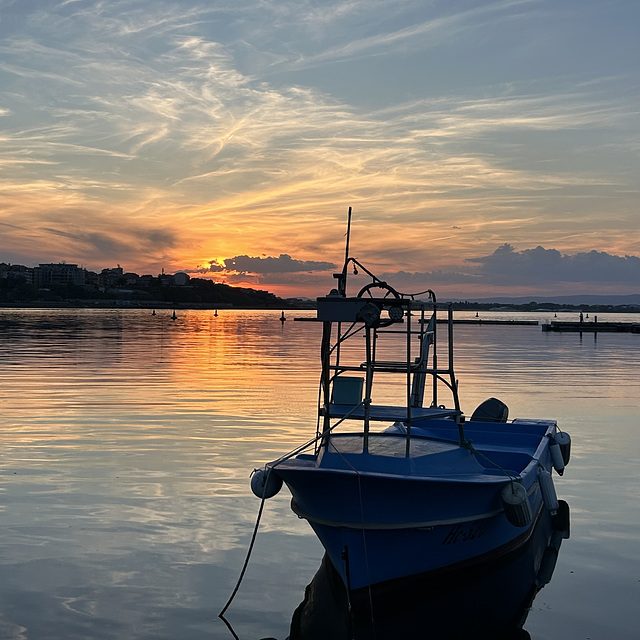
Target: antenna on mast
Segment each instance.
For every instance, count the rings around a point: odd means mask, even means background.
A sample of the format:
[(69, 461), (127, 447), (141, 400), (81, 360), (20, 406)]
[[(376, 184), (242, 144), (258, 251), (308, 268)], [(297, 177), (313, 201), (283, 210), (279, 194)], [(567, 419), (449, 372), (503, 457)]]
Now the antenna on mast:
[(349, 252), (350, 232), (352, 212), (352, 207), (348, 207), (348, 218), (346, 238), (345, 257), (345, 267), (349, 257)]
[(352, 207), (348, 207), (348, 217), (346, 237), (345, 255), (345, 259), (342, 272), (334, 275), (338, 282), (338, 292), (341, 296), (346, 297), (347, 267), (350, 259), (349, 254), (350, 231), (352, 212)]

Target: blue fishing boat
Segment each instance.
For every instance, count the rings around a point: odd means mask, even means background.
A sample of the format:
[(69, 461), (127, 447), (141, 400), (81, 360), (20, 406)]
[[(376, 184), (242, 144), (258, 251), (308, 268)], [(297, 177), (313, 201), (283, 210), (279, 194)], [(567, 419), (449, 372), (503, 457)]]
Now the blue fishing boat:
[[(406, 295), (380, 279), (349, 254), (347, 232), (347, 249), (342, 273), (334, 274), (338, 285), (328, 295), (317, 299), (317, 321), (322, 324), (320, 397), (315, 436), (308, 443), (255, 471), (251, 481), (252, 491), (263, 500), (275, 495), (285, 483), (292, 495), (291, 510), (310, 524), (347, 589), (353, 592), (423, 573), (469, 567), (507, 555), (528, 541), (544, 509), (554, 515), (559, 508), (551, 472), (562, 474), (570, 456), (570, 439), (552, 419), (509, 419), (507, 405), (491, 397), (467, 416), (459, 405), (458, 382), (454, 372), (453, 315), (451, 306), (438, 303), (432, 290)], [(371, 278), (355, 295), (347, 296), (347, 275), (352, 267)]]

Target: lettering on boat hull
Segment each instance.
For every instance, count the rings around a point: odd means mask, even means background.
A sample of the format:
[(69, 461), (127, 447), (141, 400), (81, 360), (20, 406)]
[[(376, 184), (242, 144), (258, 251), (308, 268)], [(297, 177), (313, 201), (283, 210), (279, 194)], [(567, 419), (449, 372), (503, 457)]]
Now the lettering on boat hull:
[(488, 518), (472, 524), (456, 524), (451, 527), (441, 544), (444, 545), (456, 544), (460, 542), (465, 542), (482, 537), (488, 528)]

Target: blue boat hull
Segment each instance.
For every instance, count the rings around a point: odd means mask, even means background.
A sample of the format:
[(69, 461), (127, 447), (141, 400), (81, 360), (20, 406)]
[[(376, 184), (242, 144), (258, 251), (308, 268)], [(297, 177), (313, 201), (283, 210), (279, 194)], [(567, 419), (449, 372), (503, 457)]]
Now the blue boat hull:
[[(476, 561), (511, 550), (534, 526), (544, 502), (538, 475), (541, 469), (551, 470), (546, 432), (553, 427), (543, 424), (536, 435), (524, 431), (516, 435), (523, 443), (519, 449), (513, 442), (505, 454), (493, 441), (498, 439), (493, 431), (484, 438), (486, 451), (492, 450), (492, 457), (505, 464), (522, 464), (518, 469), (497, 468), (485, 460), (486, 456), (452, 443), (426, 438), (412, 440), (412, 457), (395, 455), (394, 447), (405, 443), (402, 434), (382, 433), (372, 437), (369, 451), (362, 452), (362, 441), (353, 435), (337, 437), (317, 455), (300, 455), (275, 466), (273, 470), (287, 485), (292, 495), (292, 510), (301, 517), (307, 519), (348, 589), (352, 590), (403, 577)], [(515, 477), (524, 488), (533, 518), (524, 526), (516, 526), (507, 519), (500, 492)], [(482, 434), (478, 431), (476, 438), (482, 442)]]
[[(441, 525), (426, 529), (368, 530), (348, 529), (310, 523), (346, 586), (352, 590), (416, 574), (459, 565), (486, 561), (513, 550), (528, 537), (529, 531), (535, 524), (535, 518), (525, 530), (515, 527), (508, 522), (503, 513), (492, 517), (455, 524)], [(540, 512), (539, 504), (536, 519)]]

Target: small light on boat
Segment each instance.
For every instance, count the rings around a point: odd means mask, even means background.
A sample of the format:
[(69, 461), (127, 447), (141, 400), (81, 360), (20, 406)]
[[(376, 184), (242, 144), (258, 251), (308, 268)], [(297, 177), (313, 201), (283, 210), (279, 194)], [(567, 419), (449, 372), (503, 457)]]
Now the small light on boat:
[(511, 524), (518, 527), (525, 527), (532, 521), (532, 514), (526, 490), (524, 486), (518, 482), (512, 481), (503, 487), (501, 494), (501, 498), (506, 517)]
[(541, 469), (538, 474), (538, 479), (540, 486), (544, 503), (546, 507), (553, 516), (557, 512), (559, 504), (551, 475), (548, 471)]
[(404, 316), (404, 312), (401, 306), (394, 305), (389, 308), (388, 312), (389, 318), (395, 322), (400, 321)]
[(268, 499), (276, 495), (281, 488), (283, 483), (280, 477), (270, 469), (263, 468), (263, 469), (254, 470), (254, 472), (251, 477), (251, 487), (252, 491), (256, 497)]
[(571, 438), (569, 434), (565, 432), (557, 431), (554, 436), (554, 440), (559, 444), (565, 466), (569, 463), (570, 458), (571, 444)]
[(549, 449), (553, 466), (557, 473), (562, 476), (564, 472), (564, 468), (565, 466), (560, 445), (554, 440), (550, 444)]

